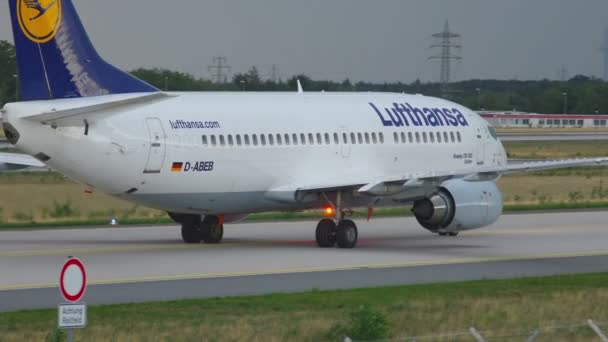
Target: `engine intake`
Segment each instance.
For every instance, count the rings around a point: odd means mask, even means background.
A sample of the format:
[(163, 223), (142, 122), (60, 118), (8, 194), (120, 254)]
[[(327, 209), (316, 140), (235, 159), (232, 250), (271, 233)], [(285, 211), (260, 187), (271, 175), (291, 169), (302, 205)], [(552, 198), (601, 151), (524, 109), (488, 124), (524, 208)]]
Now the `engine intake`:
[(419, 223), (428, 230), (434, 232), (455, 232), (483, 227), (494, 223), (502, 213), (503, 206), (502, 195), (494, 181), (478, 182), (471, 182), (460, 180), (451, 180), (442, 184), (438, 190), (427, 197), (414, 203), (413, 212)]
[(453, 219), (455, 212), (454, 200), (449, 193), (443, 189), (440, 189), (439, 191), (424, 199), (416, 202), (413, 208), (413, 211), (420, 224), (428, 230), (435, 231), (442, 227), (447, 226)]

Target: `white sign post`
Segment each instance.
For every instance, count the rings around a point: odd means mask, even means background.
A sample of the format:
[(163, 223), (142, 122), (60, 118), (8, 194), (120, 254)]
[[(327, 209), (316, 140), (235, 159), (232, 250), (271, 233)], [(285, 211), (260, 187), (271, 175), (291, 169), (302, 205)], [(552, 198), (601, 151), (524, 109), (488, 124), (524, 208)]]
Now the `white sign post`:
[(87, 282), (86, 270), (82, 262), (76, 258), (70, 258), (63, 266), (61, 271), (59, 280), (61, 293), (63, 297), (68, 303), (61, 303), (58, 307), (58, 328), (67, 330), (68, 338), (68, 342), (73, 342), (73, 329), (84, 328), (87, 323), (87, 307), (85, 303), (79, 302), (86, 292)]

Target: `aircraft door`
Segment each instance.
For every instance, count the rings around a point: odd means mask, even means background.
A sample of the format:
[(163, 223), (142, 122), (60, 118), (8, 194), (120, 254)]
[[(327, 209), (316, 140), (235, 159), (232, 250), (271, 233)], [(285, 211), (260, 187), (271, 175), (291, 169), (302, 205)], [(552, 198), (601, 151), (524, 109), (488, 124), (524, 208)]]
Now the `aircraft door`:
[(343, 158), (349, 158), (351, 153), (351, 144), (349, 141), (350, 138), (348, 129), (345, 127), (341, 127), (340, 132), (341, 152)]
[(150, 147), (148, 159), (143, 173), (160, 173), (165, 159), (166, 149), (165, 143), (166, 137), (160, 119), (156, 118), (147, 118), (146, 123), (149, 135), (150, 143)]
[(481, 126), (478, 126), (476, 130), (476, 159), (477, 165), (484, 165), (485, 163), (485, 154), (487, 138), (487, 135), (485, 131), (485, 127)]

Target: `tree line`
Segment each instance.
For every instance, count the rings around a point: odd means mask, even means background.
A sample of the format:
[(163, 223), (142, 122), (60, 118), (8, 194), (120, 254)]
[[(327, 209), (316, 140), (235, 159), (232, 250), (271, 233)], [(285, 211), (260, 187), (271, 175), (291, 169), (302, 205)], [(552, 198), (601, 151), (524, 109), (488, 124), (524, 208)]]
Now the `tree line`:
[[(443, 91), (440, 83), (415, 81), (411, 83), (392, 83), (352, 82), (348, 79), (340, 82), (325, 80), (314, 80), (304, 74), (296, 75), (284, 80), (275, 81), (262, 77), (256, 67), (252, 67), (248, 72), (235, 74), (227, 82), (219, 84), (207, 79), (195, 77), (191, 74), (159, 68), (151, 69), (140, 68), (130, 72), (135, 76), (163, 90), (176, 91), (296, 91), (298, 79), (302, 84), (304, 90), (310, 92), (372, 92), (389, 92), (419, 94), (438, 97), (443, 97), (473, 109), (508, 111), (515, 111), (556, 114), (565, 112), (580, 114), (608, 114), (608, 83), (596, 78), (578, 75), (564, 82), (549, 80), (530, 81), (510, 80), (470, 80), (451, 83), (447, 92)], [(14, 101), (18, 95), (16, 72), (17, 74), (15, 47), (7, 41), (0, 41), (0, 104)]]

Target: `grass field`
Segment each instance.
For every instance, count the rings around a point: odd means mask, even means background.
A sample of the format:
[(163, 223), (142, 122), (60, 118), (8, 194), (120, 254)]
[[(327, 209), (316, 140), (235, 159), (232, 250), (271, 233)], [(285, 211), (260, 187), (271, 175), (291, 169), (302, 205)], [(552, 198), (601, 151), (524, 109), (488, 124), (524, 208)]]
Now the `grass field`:
[[(152, 222), (166, 220), (165, 213), (132, 204), (97, 193), (85, 194), (82, 186), (64, 178), (60, 174), (49, 172), (37, 173), (0, 173), (0, 225), (42, 223), (48, 224), (59, 223), (83, 223), (88, 221), (102, 224), (107, 223), (113, 218), (117, 218), (122, 222), (135, 221)], [(583, 206), (586, 202), (595, 205), (608, 202), (608, 169), (599, 167), (550, 171), (532, 174), (525, 174), (503, 177), (498, 183), (504, 193), (506, 205), (519, 207), (533, 205), (538, 209), (553, 207), (557, 204)], [(505, 144), (511, 158), (526, 159), (588, 157), (608, 154), (608, 142), (574, 141), (576, 142), (536, 142), (532, 143), (514, 142)], [(272, 214), (258, 215), (253, 219), (294, 218), (317, 217), (317, 214)], [(407, 209), (379, 212), (391, 216), (407, 214)]]
[(59, 174), (53, 172), (37, 173), (8, 173), (0, 174), (0, 195), (2, 199), (0, 209), (0, 216), (1, 222), (45, 222), (64, 221), (69, 219), (82, 220), (109, 220), (114, 217), (119, 217), (124, 219), (133, 218), (153, 218), (165, 215), (157, 211), (141, 207), (97, 193), (85, 195), (83, 187), (68, 180)]
[(532, 142), (505, 142), (504, 145), (510, 158), (519, 159), (547, 159), (570, 158), (576, 158), (602, 156), (608, 155), (608, 140), (599, 140), (597, 141), (554, 141)]
[[(608, 318), (608, 274), (585, 275), (411, 286), (326, 292), (314, 291), (298, 294), (280, 294), (268, 296), (106, 306), (89, 308), (89, 327), (76, 333), (76, 340), (95, 341), (337, 341), (338, 332), (353, 332), (348, 327), (350, 314), (364, 306), (364, 310), (377, 311), (379, 318), (388, 324), (388, 337), (396, 338), (464, 332), (472, 326), (483, 332), (486, 338), (502, 336), (528, 335), (538, 327), (563, 326), (554, 332), (543, 332), (536, 341), (592, 341), (597, 339), (589, 328), (567, 328), (572, 324), (581, 324), (587, 319), (594, 319), (606, 330)], [(0, 342), (41, 341), (53, 334), (56, 324), (56, 310), (37, 311), (0, 314)], [(457, 337), (453, 336), (442, 339), (433, 337), (430, 341), (472, 341), (470, 336)], [(524, 341), (526, 337), (518, 336), (506, 341)], [(346, 327), (337, 330), (338, 325)]]

